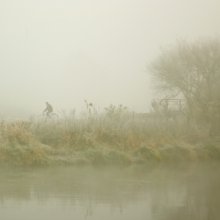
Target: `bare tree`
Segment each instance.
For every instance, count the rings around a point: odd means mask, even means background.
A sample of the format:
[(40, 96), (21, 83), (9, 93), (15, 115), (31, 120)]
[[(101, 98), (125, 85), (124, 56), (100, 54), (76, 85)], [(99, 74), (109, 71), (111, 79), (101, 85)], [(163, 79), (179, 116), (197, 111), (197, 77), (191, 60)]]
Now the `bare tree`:
[(189, 118), (201, 123), (207, 123), (210, 127), (212, 131), (217, 129), (218, 121), (219, 123), (220, 105), (220, 41), (215, 40), (191, 43), (182, 42), (172, 49), (162, 51), (159, 57), (154, 61), (150, 67), (154, 77), (159, 83), (159, 88), (171, 94), (175, 94), (184, 97), (186, 103), (187, 113)]

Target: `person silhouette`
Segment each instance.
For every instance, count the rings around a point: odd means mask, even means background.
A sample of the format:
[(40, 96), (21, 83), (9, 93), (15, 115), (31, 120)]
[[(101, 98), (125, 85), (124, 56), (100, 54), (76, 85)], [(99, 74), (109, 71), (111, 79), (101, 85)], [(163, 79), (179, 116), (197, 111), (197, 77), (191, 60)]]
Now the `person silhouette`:
[(50, 117), (52, 112), (53, 112), (53, 108), (51, 104), (48, 102), (44, 103), (46, 104), (46, 107), (43, 111), (43, 113), (45, 113), (47, 117)]

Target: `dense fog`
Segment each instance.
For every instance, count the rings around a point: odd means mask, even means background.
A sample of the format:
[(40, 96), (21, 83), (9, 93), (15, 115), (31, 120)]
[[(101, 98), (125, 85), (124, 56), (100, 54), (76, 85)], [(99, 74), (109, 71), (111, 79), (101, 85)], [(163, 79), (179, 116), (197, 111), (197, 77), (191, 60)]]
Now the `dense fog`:
[(41, 113), (45, 106), (45, 102), (49, 101), (54, 107), (56, 112), (74, 109), (81, 112), (84, 107), (84, 99), (94, 103), (99, 110), (111, 104), (122, 104), (135, 111), (144, 112), (148, 111), (154, 92), (147, 66), (158, 55), (161, 48), (165, 48), (180, 40), (194, 40), (219, 36), (220, 30), (219, 22), (220, 18), (220, 2), (216, 0), (188, 0), (184, 1), (176, 0), (113, 0), (109, 1), (97, 0), (77, 0), (73, 1), (67, 0), (40, 0), (36, 1), (30, 0), (0, 0), (0, 74), (1, 78), (0, 85), (0, 117), (21, 117)]

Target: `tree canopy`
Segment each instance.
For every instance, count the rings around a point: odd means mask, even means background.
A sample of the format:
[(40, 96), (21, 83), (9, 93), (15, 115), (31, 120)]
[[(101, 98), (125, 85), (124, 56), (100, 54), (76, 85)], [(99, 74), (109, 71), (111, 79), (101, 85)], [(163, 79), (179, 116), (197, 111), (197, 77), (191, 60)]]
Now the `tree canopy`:
[(151, 68), (152, 74), (159, 84), (159, 88), (171, 95), (175, 94), (176, 96), (180, 96), (184, 98), (186, 102), (186, 107), (191, 118), (211, 123), (214, 121), (219, 120), (220, 108), (220, 40), (210, 40), (208, 41), (196, 42), (192, 43), (182, 42), (177, 44), (176, 47), (162, 51), (159, 57), (152, 63)]

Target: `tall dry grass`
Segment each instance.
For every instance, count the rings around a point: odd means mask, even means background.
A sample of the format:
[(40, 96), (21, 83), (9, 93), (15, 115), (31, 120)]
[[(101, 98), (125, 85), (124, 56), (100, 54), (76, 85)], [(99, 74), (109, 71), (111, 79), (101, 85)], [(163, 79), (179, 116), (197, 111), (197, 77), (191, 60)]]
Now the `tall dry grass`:
[(68, 164), (89, 163), (87, 164), (120, 163), (124, 164), (137, 163), (145, 163), (151, 161), (173, 161), (196, 160), (212, 158), (219, 159), (220, 157), (219, 141), (210, 139), (205, 128), (190, 126), (183, 115), (173, 118), (167, 118), (154, 112), (151, 113), (141, 114), (130, 112), (124, 106), (109, 106), (102, 114), (93, 109), (93, 105), (88, 105), (88, 113), (76, 118), (73, 114), (68, 116), (64, 115), (54, 119), (50, 119), (46, 118), (42, 119), (35, 118), (27, 121), (1, 122), (0, 127), (0, 162), (3, 164), (28, 165)]

